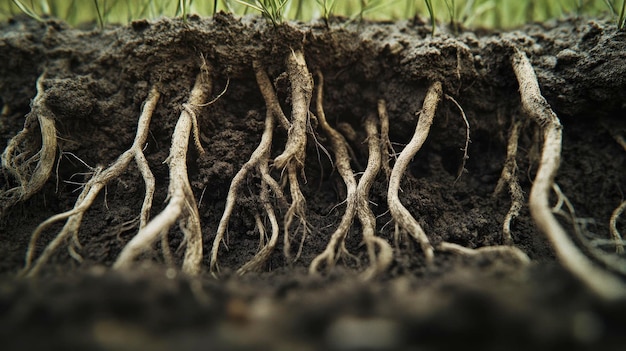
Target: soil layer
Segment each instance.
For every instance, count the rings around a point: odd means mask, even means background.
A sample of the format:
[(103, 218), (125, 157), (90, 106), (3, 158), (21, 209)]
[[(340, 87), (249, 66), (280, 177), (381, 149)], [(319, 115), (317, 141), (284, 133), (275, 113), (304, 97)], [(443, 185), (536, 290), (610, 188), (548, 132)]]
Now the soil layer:
[[(419, 244), (408, 239), (394, 245), (394, 226), (387, 210), (387, 181), (381, 172), (370, 192), (371, 207), (377, 217), (377, 234), (394, 246), (394, 261), (383, 275), (365, 283), (355, 274), (365, 269), (369, 260), (356, 223), (346, 239), (346, 247), (356, 258), (345, 256), (330, 273), (320, 276), (307, 274), (307, 266), (325, 248), (344, 211), (345, 186), (326, 153), (330, 142), (323, 132), (309, 132), (302, 186), (310, 229), (297, 262), (286, 262), (280, 242), (267, 264), (267, 271), (238, 277), (234, 272), (254, 256), (260, 244), (253, 217), (259, 212), (257, 176), (249, 176), (228, 225), (227, 248), (221, 246), (219, 279), (208, 274), (209, 254), (231, 181), (261, 140), (266, 106), (255, 79), (253, 61), (260, 61), (272, 80), (283, 109), (288, 112), (292, 96), (284, 58), (294, 50), (303, 50), (309, 71), (324, 73), (324, 106), (329, 123), (341, 130), (353, 152), (352, 170), (362, 172), (368, 156), (364, 119), (377, 111), (378, 100), (385, 99), (390, 121), (390, 139), (398, 153), (411, 138), (428, 86), (435, 81), (464, 109), (470, 128), (469, 158), (463, 166), (466, 124), (451, 99), (442, 99), (426, 143), (413, 159), (402, 181), (400, 199), (425, 230), (433, 245), (449, 241), (472, 249), (503, 244), (502, 224), (511, 203), (507, 193), (493, 195), (505, 161), (508, 135), (515, 120), (523, 123), (517, 158), (520, 186), (528, 195), (538, 166), (538, 128), (524, 116), (510, 58), (514, 47), (525, 52), (533, 64), (542, 92), (563, 123), (563, 155), (556, 182), (586, 225), (584, 236), (609, 239), (609, 217), (622, 200), (626, 181), (626, 150), (616, 141), (626, 134), (626, 33), (603, 21), (577, 19), (529, 26), (510, 32), (432, 33), (421, 20), (392, 23), (353, 23), (342, 21), (285, 24), (275, 27), (256, 17), (237, 19), (223, 13), (209, 19), (142, 21), (102, 30), (78, 30), (53, 20), (41, 23), (19, 18), (0, 25), (0, 98), (3, 107), (0, 136), (4, 145), (22, 129), (39, 77), (45, 72), (43, 101), (56, 122), (59, 151), (52, 176), (38, 194), (13, 206), (4, 206), (0, 223), (0, 338), (5, 349), (41, 348), (136, 349), (241, 349), (430, 350), (472, 346), (477, 349), (620, 349), (626, 317), (626, 301), (607, 303), (593, 295), (559, 265), (547, 240), (535, 227), (526, 205), (512, 224), (513, 243), (533, 260), (528, 266), (509, 256), (490, 252), (474, 256), (437, 252), (434, 265), (427, 265)], [(188, 156), (189, 180), (198, 205), (204, 244), (204, 274), (191, 278), (166, 265), (159, 243), (131, 272), (112, 272), (109, 268), (137, 231), (136, 222), (144, 196), (144, 183), (135, 165), (109, 184), (85, 215), (79, 234), (81, 264), (64, 249), (59, 250), (36, 279), (17, 279), (33, 229), (48, 217), (72, 208), (80, 190), (97, 165), (107, 166), (132, 145), (140, 110), (153, 84), (161, 92), (144, 152), (156, 180), (153, 216), (165, 207), (169, 177), (166, 163), (174, 128), (203, 62), (211, 64), (215, 100), (197, 115), (204, 155), (191, 148)], [(177, 226), (169, 235), (176, 267), (180, 267), (182, 234)], [(284, 148), (288, 134), (276, 131), (271, 159)], [(61, 226), (54, 226), (38, 239), (38, 253), (56, 235)], [(17, 180), (6, 174), (0, 179), (3, 191), (17, 185)], [(36, 132), (28, 143), (42, 143)], [(573, 231), (564, 217), (561, 224)], [(280, 169), (271, 172), (279, 180)]]

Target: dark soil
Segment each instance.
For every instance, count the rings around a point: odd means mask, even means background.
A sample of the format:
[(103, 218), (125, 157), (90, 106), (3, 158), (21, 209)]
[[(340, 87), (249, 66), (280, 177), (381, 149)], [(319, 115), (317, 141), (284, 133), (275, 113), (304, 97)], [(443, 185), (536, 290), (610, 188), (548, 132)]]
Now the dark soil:
[[(512, 227), (514, 243), (534, 260), (529, 267), (505, 256), (483, 255), (473, 258), (437, 252), (435, 266), (427, 267), (418, 244), (408, 241), (401, 243), (390, 271), (380, 278), (363, 284), (354, 274), (364, 269), (368, 259), (356, 223), (348, 236), (347, 249), (360, 258), (360, 263), (347, 258), (326, 276), (308, 276), (305, 268), (323, 250), (344, 209), (345, 187), (326, 156), (309, 139), (303, 189), (313, 233), (304, 241), (303, 254), (295, 264), (287, 264), (278, 246), (265, 272), (238, 277), (233, 272), (253, 256), (259, 246), (254, 221), (258, 181), (250, 177), (229, 224), (228, 250), (220, 250), (221, 277), (216, 280), (207, 273), (192, 279), (166, 267), (159, 248), (132, 272), (116, 273), (108, 269), (137, 229), (123, 226), (138, 215), (145, 188), (135, 165), (110, 184), (85, 217), (79, 234), (84, 262), (78, 264), (62, 248), (38, 279), (17, 279), (33, 229), (47, 217), (71, 209), (89, 170), (78, 158), (91, 166), (110, 164), (132, 144), (141, 106), (153, 84), (158, 84), (162, 95), (151, 124), (146, 156), (157, 180), (153, 216), (165, 206), (168, 181), (167, 157), (173, 129), (204, 56), (214, 67), (215, 97), (229, 84), (225, 94), (198, 115), (205, 156), (191, 151), (188, 160), (189, 178), (199, 204), (206, 257), (222, 213), (230, 181), (260, 140), (265, 106), (252, 72), (252, 59), (261, 59), (274, 83), (284, 108), (289, 107), (290, 89), (283, 62), (290, 49), (303, 49), (311, 73), (320, 70), (325, 76), (325, 108), (330, 124), (353, 128), (354, 171), (361, 172), (368, 156), (362, 120), (376, 110), (378, 99), (386, 99), (396, 152), (411, 138), (427, 87), (435, 80), (443, 81), (445, 93), (455, 98), (466, 112), (472, 130), (467, 171), (456, 181), (462, 162), (466, 128), (457, 108), (449, 101), (442, 101), (426, 144), (415, 157), (402, 184), (402, 201), (420, 222), (434, 244), (447, 240), (471, 248), (502, 244), (502, 222), (511, 202), (508, 195), (492, 196), (505, 160), (508, 131), (513, 120), (525, 121), (509, 56), (514, 46), (526, 52), (534, 66), (543, 93), (564, 125), (563, 160), (556, 182), (572, 202), (579, 217), (589, 219), (588, 232), (608, 239), (609, 216), (622, 200), (626, 181), (626, 152), (614, 139), (626, 130), (626, 33), (603, 21), (573, 20), (528, 26), (518, 31), (430, 35), (430, 28), (418, 20), (398, 23), (332, 23), (330, 31), (322, 22), (274, 27), (257, 18), (236, 19), (222, 14), (210, 19), (143, 21), (101, 31), (72, 29), (56, 20), (40, 23), (21, 18), (0, 25), (0, 102), (7, 107), (0, 123), (2, 144), (21, 130), (40, 74), (45, 71), (45, 102), (57, 123), (60, 152), (58, 166), (42, 192), (3, 212), (0, 224), (0, 338), (3, 349), (142, 349), (429, 350), (461, 348), (488, 350), (519, 349), (622, 350), (626, 302), (605, 303), (593, 295), (557, 263), (552, 250), (524, 208)], [(522, 188), (528, 194), (537, 168), (536, 126), (528, 121), (524, 126), (517, 160)], [(378, 219), (378, 234), (393, 243), (393, 225), (386, 204), (386, 180), (380, 175), (369, 196)], [(278, 131), (273, 146), (275, 155), (284, 148), (286, 133)], [(178, 248), (182, 235), (177, 228), (170, 233), (172, 249)], [(39, 239), (39, 250), (54, 237), (59, 225)], [(3, 190), (17, 184), (7, 174), (0, 179)], [(319, 141), (328, 147), (328, 141), (318, 134)]]

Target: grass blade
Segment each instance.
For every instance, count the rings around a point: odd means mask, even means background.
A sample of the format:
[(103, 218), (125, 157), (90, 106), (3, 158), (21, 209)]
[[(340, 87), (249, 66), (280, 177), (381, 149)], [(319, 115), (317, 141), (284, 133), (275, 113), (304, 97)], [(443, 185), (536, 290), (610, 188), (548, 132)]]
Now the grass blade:
[(32, 18), (40, 22), (43, 22), (43, 19), (39, 16), (31, 9), (29, 8), (19, 0), (13, 0), (13, 2), (23, 13)]
[(98, 2), (98, 0), (94, 0), (94, 2), (98, 18), (98, 21), (100, 29), (103, 29), (104, 27), (104, 22), (101, 10), (100, 9)]
[(432, 0), (424, 0), (431, 20), (431, 25), (432, 29), (431, 36), (433, 36), (434, 38), (436, 25), (436, 20), (433, 7), (432, 4)]
[(622, 30), (624, 28), (625, 24), (626, 6), (626, 0), (622, 0), (622, 5), (619, 17), (618, 24), (618, 30)]

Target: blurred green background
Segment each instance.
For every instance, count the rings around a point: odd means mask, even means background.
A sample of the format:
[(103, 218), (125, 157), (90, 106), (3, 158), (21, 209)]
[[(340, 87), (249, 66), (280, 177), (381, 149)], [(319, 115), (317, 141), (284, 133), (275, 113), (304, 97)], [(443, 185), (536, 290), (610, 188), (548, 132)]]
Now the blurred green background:
[[(483, 27), (490, 28), (512, 28), (526, 23), (570, 16), (609, 17), (621, 28), (623, 23), (624, 0), (427, 0), (178, 0), (0, 0), (0, 19), (4, 20), (16, 14), (25, 12), (33, 17), (40, 17), (50, 16), (62, 19), (73, 25), (88, 23), (104, 25), (122, 23), (141, 18), (154, 19), (162, 16), (175, 17), (188, 13), (209, 16), (216, 10), (230, 12), (239, 15), (259, 13), (254, 7), (273, 6), (281, 6), (280, 18), (307, 21), (318, 18), (324, 18), (328, 13), (353, 19), (392, 20), (411, 18), (417, 15), (430, 20), (429, 3), (437, 22), (444, 23), (456, 22), (471, 28)], [(248, 7), (245, 2), (252, 4)]]

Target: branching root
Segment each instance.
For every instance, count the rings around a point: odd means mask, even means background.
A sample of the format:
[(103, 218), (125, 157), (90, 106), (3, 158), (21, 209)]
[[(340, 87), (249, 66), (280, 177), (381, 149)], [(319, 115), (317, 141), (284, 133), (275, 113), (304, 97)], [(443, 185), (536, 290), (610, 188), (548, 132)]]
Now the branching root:
[(367, 133), (369, 154), (367, 166), (359, 181), (357, 188), (357, 215), (361, 224), (363, 239), (367, 248), (370, 265), (362, 274), (363, 280), (368, 280), (385, 271), (391, 264), (393, 260), (393, 251), (389, 243), (376, 235), (376, 219), (369, 205), (369, 193), (372, 185), (381, 167), (382, 159), (382, 155), (385, 153), (384, 144), (378, 136), (377, 126), (374, 117), (368, 116), (365, 122), (365, 128)]
[[(618, 255), (612, 254), (600, 248), (598, 242), (603, 240), (590, 238), (585, 229), (585, 224), (589, 221), (582, 218), (577, 217), (573, 204), (571, 202), (555, 182), (553, 189), (557, 196), (557, 203), (551, 209), (554, 214), (558, 214), (571, 222), (574, 232), (579, 243), (583, 245), (588, 254), (597, 261), (602, 263), (605, 267), (623, 275), (626, 276), (626, 261)], [(613, 243), (617, 245), (623, 245), (623, 241), (612, 239)]]
[(306, 131), (309, 113), (309, 108), (313, 90), (313, 79), (307, 68), (303, 52), (299, 50), (289, 54), (286, 60), (286, 66), (291, 85), (292, 103), (292, 119), (288, 131), (288, 136), (285, 149), (281, 154), (274, 159), (274, 166), (279, 169), (287, 171), (287, 179), (289, 184), (291, 199), (291, 204), (284, 218), (284, 256), (291, 261), (291, 237), (289, 232), (294, 219), (298, 218), (297, 228), (302, 231), (300, 247), (293, 261), (299, 258), (304, 240), (309, 230), (306, 218), (306, 203), (305, 198), (301, 191), (297, 174), (303, 172), (305, 159), (307, 138)]
[(166, 160), (170, 171), (170, 181), (168, 189), (168, 203), (165, 209), (151, 220), (123, 249), (114, 264), (114, 269), (126, 269), (131, 266), (136, 257), (142, 253), (150, 250), (154, 242), (160, 237), (167, 234), (170, 228), (179, 220), (179, 227), (183, 233), (186, 249), (183, 261), (182, 272), (192, 275), (199, 274), (202, 257), (202, 239), (198, 209), (194, 195), (189, 182), (187, 168), (187, 156), (189, 140), (193, 134), (196, 147), (200, 147), (198, 137), (196, 115), (196, 110), (208, 100), (212, 87), (207, 65), (203, 65), (202, 70), (198, 75), (188, 101), (184, 106), (173, 133), (169, 156)]
[(539, 86), (536, 75), (529, 60), (524, 52), (516, 49), (511, 60), (514, 72), (519, 84), (522, 107), (526, 114), (542, 128), (544, 138), (539, 167), (529, 197), (529, 207), (531, 215), (539, 229), (547, 236), (563, 266), (567, 269), (590, 289), (609, 301), (626, 297), (626, 284), (615, 275), (599, 266), (587, 257), (574, 243), (556, 219), (549, 205), (549, 193), (554, 184), (554, 179), (559, 167), (562, 142), (562, 126), (558, 118), (540, 92)]
[(346, 209), (338, 226), (332, 235), (326, 249), (313, 260), (309, 268), (310, 273), (316, 273), (320, 271), (323, 264), (327, 270), (331, 270), (342, 253), (350, 256), (345, 247), (345, 240), (356, 215), (361, 223), (363, 239), (367, 247), (370, 265), (361, 275), (364, 280), (370, 279), (388, 268), (393, 258), (393, 253), (390, 245), (384, 240), (376, 236), (376, 222), (375, 217), (369, 206), (369, 191), (381, 167), (383, 145), (379, 136), (375, 117), (367, 116), (365, 123), (365, 128), (367, 133), (369, 154), (367, 166), (358, 184), (350, 164), (350, 159), (349, 145), (343, 135), (328, 124), (323, 107), (323, 89), (324, 79), (322, 73), (318, 72), (318, 82), (316, 98), (316, 110), (319, 123), (329, 139), (335, 155), (335, 165), (346, 186)]
[(499, 194), (503, 191), (504, 187), (508, 184), (511, 200), (511, 204), (503, 222), (503, 241), (505, 245), (509, 245), (513, 244), (513, 240), (511, 232), (511, 223), (518, 215), (523, 206), (524, 200), (524, 195), (520, 185), (517, 173), (517, 164), (516, 160), (517, 154), (519, 135), (522, 123), (518, 121), (513, 124), (508, 141), (507, 150), (507, 154), (504, 166), (494, 192), (494, 196)]
[(315, 273), (319, 271), (322, 263), (324, 263), (327, 269), (332, 269), (340, 253), (338, 250), (345, 250), (345, 238), (353, 222), (357, 208), (357, 183), (350, 164), (350, 157), (347, 142), (341, 133), (340, 133), (328, 124), (323, 107), (323, 78), (322, 74), (318, 72), (318, 85), (316, 99), (316, 109), (318, 121), (321, 127), (327, 135), (334, 151), (335, 161), (335, 166), (339, 174), (346, 185), (347, 194), (345, 202), (346, 204), (346, 209), (338, 226), (332, 235), (330, 241), (325, 250), (312, 261), (309, 268), (309, 273)]
[[(36, 84), (37, 94), (33, 100), (31, 112), (26, 117), (24, 128), (10, 140), (1, 157), (2, 165), (20, 184), (16, 187), (0, 192), (0, 215), (17, 203), (28, 199), (42, 188), (51, 174), (55, 162), (57, 146), (57, 140), (55, 123), (52, 113), (45, 105), (45, 95), (43, 85), (45, 77), (45, 71), (38, 79)], [(41, 148), (36, 152), (31, 145), (23, 145), (34, 131), (38, 124), (41, 136)]]
[(281, 188), (270, 175), (268, 166), (274, 128), (275, 118), (280, 121), (283, 115), (266, 73), (256, 61), (254, 65), (258, 83), (266, 100), (267, 108), (265, 122), (265, 128), (259, 144), (252, 154), (250, 158), (235, 175), (231, 183), (224, 212), (218, 226), (211, 253), (210, 266), (210, 271), (214, 274), (218, 272), (218, 253), (220, 244), (224, 239), (230, 217), (234, 208), (239, 189), (250, 172), (255, 169), (261, 176), (261, 201), (272, 226), (272, 234), (269, 241), (252, 260), (243, 266), (237, 273), (243, 274), (249, 271), (261, 268), (272, 252), (276, 244), (279, 232), (275, 213), (269, 198), (269, 187), (271, 187), (279, 198), (284, 198)]
[[(155, 180), (143, 153), (143, 149), (149, 132), (149, 124), (160, 95), (157, 89), (153, 86), (143, 107), (138, 123), (137, 131), (132, 146), (126, 151), (111, 165), (107, 168), (97, 167), (93, 175), (85, 185), (75, 204), (73, 209), (53, 216), (40, 224), (33, 232), (26, 256), (26, 263), (22, 273), (29, 276), (35, 275), (49, 259), (56, 250), (70, 237), (75, 246), (79, 246), (77, 238), (77, 234), (81, 224), (84, 213), (90, 208), (100, 191), (106, 186), (108, 182), (120, 176), (134, 158), (144, 180), (146, 189), (140, 216), (140, 228), (145, 226), (149, 217), (155, 185)], [(34, 263), (37, 240), (42, 233), (53, 224), (63, 220), (67, 220), (60, 232), (46, 247), (42, 253)], [(79, 260), (81, 259), (70, 244), (70, 254)]]
[[(219, 247), (224, 238), (238, 195), (238, 191), (249, 173), (254, 170), (261, 175), (261, 186), (260, 201), (271, 224), (271, 235), (267, 243), (260, 248), (259, 252), (236, 272), (241, 274), (262, 269), (276, 246), (280, 231), (276, 214), (270, 199), (269, 191), (272, 190), (279, 201), (287, 203), (281, 187), (269, 174), (269, 160), (275, 123), (279, 125), (289, 133), (284, 151), (274, 159), (274, 166), (286, 172), (290, 190), (291, 202), (284, 219), (284, 256), (289, 260), (291, 255), (289, 231), (295, 217), (299, 219), (298, 228), (302, 230), (302, 242), (305, 238), (308, 230), (305, 213), (306, 209), (305, 199), (299, 186), (298, 173), (303, 172), (304, 167), (307, 137), (306, 131), (313, 86), (312, 78), (307, 68), (303, 53), (299, 51), (293, 51), (286, 59), (287, 72), (291, 83), (292, 103), (292, 121), (288, 120), (283, 112), (269, 77), (258, 61), (253, 62), (257, 83), (265, 101), (266, 107), (265, 129), (258, 146), (249, 159), (236, 174), (231, 183), (224, 212), (218, 226), (211, 253), (210, 270), (214, 275), (219, 271), (218, 260)], [(300, 255), (300, 248), (295, 259)]]

